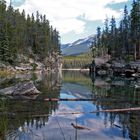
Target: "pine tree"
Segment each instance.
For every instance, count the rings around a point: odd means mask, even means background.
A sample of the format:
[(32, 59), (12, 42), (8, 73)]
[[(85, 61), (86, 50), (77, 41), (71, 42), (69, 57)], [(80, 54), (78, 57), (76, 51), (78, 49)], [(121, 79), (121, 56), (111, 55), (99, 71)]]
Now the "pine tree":
[(97, 46), (98, 48), (101, 47), (101, 28), (99, 27), (97, 27)]
[(5, 35), (5, 36), (2, 43), (3, 51), (3, 56), (2, 60), (6, 62), (11, 62), (12, 60), (11, 61), (11, 56), (10, 52), (11, 54), (10, 49), (10, 45), (9, 40), (7, 35)]
[(104, 26), (105, 24), (105, 28), (102, 36), (103, 36), (103, 40), (104, 44), (103, 42), (105, 48), (107, 49), (109, 55), (109, 46), (110, 42), (109, 41), (110, 37), (109, 28), (109, 21), (107, 17), (105, 20)]
[(134, 47), (133, 46), (134, 50), (134, 58), (136, 61), (137, 57), (137, 51), (139, 56), (140, 56), (140, 1), (138, 0), (137, 1), (133, 1), (131, 13), (131, 33), (133, 45)]
[(124, 12), (124, 16), (122, 25), (123, 35), (123, 39), (122, 37), (123, 41), (123, 46), (125, 49), (123, 50), (126, 50), (126, 54), (129, 54), (129, 42), (128, 42), (130, 30), (129, 27), (130, 26), (129, 23), (129, 17), (127, 7), (125, 4)]
[(2, 42), (0, 40), (0, 61), (3, 61), (3, 51)]
[(110, 23), (111, 28), (110, 35), (111, 40), (110, 45), (110, 51), (112, 55), (113, 59), (115, 56), (116, 42), (116, 22), (114, 17), (112, 16)]

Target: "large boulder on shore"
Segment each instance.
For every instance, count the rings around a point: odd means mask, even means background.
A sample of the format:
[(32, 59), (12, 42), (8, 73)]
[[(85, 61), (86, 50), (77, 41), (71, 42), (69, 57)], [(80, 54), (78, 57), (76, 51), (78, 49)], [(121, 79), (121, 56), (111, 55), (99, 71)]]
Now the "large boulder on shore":
[(33, 82), (34, 81), (29, 81), (31, 82), (24, 83), (20, 83), (15, 86), (14, 90), (13, 95), (21, 95), (19, 94), (23, 95), (27, 95), (36, 94), (40, 93), (35, 86)]
[(14, 90), (14, 86), (10, 87), (8, 87), (0, 90), (0, 95), (12, 95), (12, 94)]
[(95, 58), (95, 62), (96, 66), (101, 66), (107, 63), (110, 59), (110, 55), (107, 55), (106, 53), (106, 55), (98, 57)]
[(38, 94), (41, 92), (39, 91), (38, 91), (33, 82), (34, 81), (29, 81), (31, 82), (26, 82), (17, 84), (14, 86), (3, 89), (0, 90), (0, 94), (5, 95), (13, 95), (11, 96), (20, 95), (27, 95), (28, 96)]

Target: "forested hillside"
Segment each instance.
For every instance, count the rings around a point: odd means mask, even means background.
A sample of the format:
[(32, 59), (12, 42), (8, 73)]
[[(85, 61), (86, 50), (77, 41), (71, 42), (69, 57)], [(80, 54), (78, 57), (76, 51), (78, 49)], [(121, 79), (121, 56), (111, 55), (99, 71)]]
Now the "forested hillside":
[(4, 0), (0, 0), (0, 61), (5, 63), (12, 64), (12, 65), (17, 64), (22, 60), (19, 59), (23, 56), (34, 59), (37, 61), (43, 62), (44, 61), (46, 57), (55, 52), (60, 53), (60, 46), (59, 35), (58, 31), (51, 26), (45, 15), (42, 15), (37, 11), (35, 15), (33, 13), (32, 15), (26, 14), (24, 10), (23, 10), (21, 14), (18, 9), (15, 10), (11, 5), (7, 6), (5, 1)]
[(77, 69), (78, 67), (78, 69), (83, 68), (88, 68), (92, 60), (92, 54), (90, 53), (85, 53), (83, 54), (82, 54), (74, 56), (64, 56), (63, 59), (63, 68), (65, 69), (69, 69), (73, 68)]
[(108, 18), (106, 19), (104, 24), (105, 26), (103, 30), (101, 30), (101, 26), (97, 28), (97, 33), (94, 39), (93, 47), (93, 51), (94, 57), (106, 54), (108, 53), (111, 57), (112, 59), (116, 58), (120, 58), (125, 59), (128, 61), (133, 60), (140, 59), (140, 0), (133, 0), (132, 7), (132, 8), (129, 15), (129, 13), (127, 9), (127, 6), (124, 7), (123, 17), (120, 22), (118, 28), (116, 22), (115, 17), (112, 17), (110, 21), (109, 20)]

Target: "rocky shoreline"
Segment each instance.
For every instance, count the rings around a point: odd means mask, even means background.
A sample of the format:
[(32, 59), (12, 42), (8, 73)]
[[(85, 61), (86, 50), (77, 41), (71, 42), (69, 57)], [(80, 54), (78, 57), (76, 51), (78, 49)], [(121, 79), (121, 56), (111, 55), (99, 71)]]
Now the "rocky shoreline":
[(30, 76), (24, 77), (24, 73), (26, 75), (34, 73), (35, 74), (42, 74), (40, 75), (52, 73), (53, 74), (57, 73), (61, 73), (62, 67), (62, 56), (57, 54), (58, 53), (54, 53), (47, 57), (43, 62), (38, 59), (34, 59), (30, 58), (29, 59), (25, 61), (25, 55), (23, 58), (21, 62), (16, 65), (4, 64), (6, 63), (0, 62), (0, 81), (1, 83), (1, 79), (10, 77), (19, 76), (19, 79), (23, 79), (23, 82), (22, 80), (16, 84), (8, 87), (3, 87), (5, 88), (0, 87), (0, 95), (8, 97), (12, 99), (22, 99), (26, 98), (31, 99), (36, 99), (37, 97), (40, 93), (37, 89), (30, 77)]
[(28, 72), (32, 71), (37, 72), (35, 71), (39, 72), (37, 71), (46, 72), (58, 72), (62, 70), (62, 56), (57, 54), (58, 53), (54, 53), (45, 59), (43, 62), (29, 58), (29, 59), (25, 61), (25, 55), (23, 58), (21, 62), (16, 65), (5, 64), (5, 63), (0, 62), (0, 74), (4, 75), (4, 74), (6, 75), (20, 73)]
[(119, 61), (115, 61), (107, 62), (105, 63), (100, 65), (96, 64), (93, 62), (90, 66), (90, 72), (91, 74), (94, 73), (97, 75), (112, 75), (119, 76), (134, 77), (140, 77), (140, 60), (134, 61), (130, 61), (132, 62), (126, 63), (126, 62), (122, 60), (117, 60)]

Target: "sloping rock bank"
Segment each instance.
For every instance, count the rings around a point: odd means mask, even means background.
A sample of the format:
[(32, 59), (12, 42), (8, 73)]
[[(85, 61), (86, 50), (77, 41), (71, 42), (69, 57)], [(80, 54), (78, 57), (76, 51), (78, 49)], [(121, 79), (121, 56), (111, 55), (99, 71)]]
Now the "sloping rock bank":
[(0, 90), (0, 95), (13, 96), (13, 97), (16, 96), (26, 96), (39, 95), (40, 93), (40, 91), (38, 91), (33, 82), (34, 81), (30, 81), (30, 82), (19, 83), (14, 86), (5, 88)]

